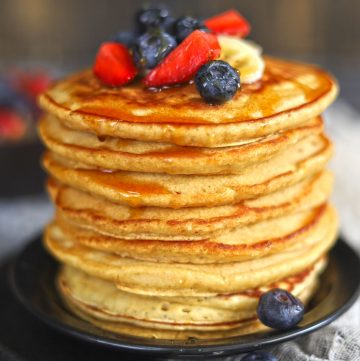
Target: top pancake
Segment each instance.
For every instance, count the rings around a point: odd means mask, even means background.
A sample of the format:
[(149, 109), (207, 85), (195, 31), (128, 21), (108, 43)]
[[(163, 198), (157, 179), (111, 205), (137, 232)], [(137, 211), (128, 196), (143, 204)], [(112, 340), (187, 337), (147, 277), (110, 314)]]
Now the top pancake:
[(251, 85), (243, 85), (232, 100), (220, 106), (212, 106), (203, 102), (193, 83), (154, 92), (145, 88), (138, 82), (118, 88), (104, 87), (89, 70), (76, 74), (57, 84), (40, 97), (40, 106), (59, 117), (69, 128), (92, 131), (100, 136), (110, 136), (147, 141), (165, 142), (182, 145), (215, 147), (232, 144), (248, 138), (268, 135), (280, 130), (295, 127), (320, 114), (333, 100), (337, 92), (337, 86), (334, 80), (325, 72), (313, 66), (297, 64), (276, 59), (266, 58), (266, 67), (263, 79)]

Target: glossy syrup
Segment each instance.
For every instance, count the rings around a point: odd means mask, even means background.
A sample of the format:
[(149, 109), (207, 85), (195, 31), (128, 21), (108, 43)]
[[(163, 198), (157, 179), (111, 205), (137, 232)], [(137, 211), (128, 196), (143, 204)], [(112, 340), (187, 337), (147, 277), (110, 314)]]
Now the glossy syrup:
[[(76, 84), (73, 85), (73, 95), (79, 105), (76, 112), (85, 114), (98, 115), (116, 121), (123, 121), (137, 123), (164, 123), (181, 125), (182, 124), (216, 124), (237, 122), (271, 116), (285, 110), (292, 108), (291, 104), (287, 109), (286, 101), (293, 101), (294, 94), (302, 99), (295, 108), (305, 106), (321, 97), (331, 90), (333, 83), (330, 77), (319, 69), (275, 60), (267, 59), (267, 66), (262, 80), (249, 84), (242, 85), (240, 89), (232, 100), (222, 105), (215, 106), (207, 104), (202, 100), (196, 90), (194, 84), (186, 84), (179, 86), (162, 89), (158, 91), (148, 90), (140, 83), (136, 83), (115, 89), (95, 86), (92, 74), (84, 73), (81, 83), (81, 91), (76, 91)], [(314, 84), (300, 81), (300, 76), (310, 75), (316, 80)], [(293, 92), (288, 94), (282, 91), (283, 84), (291, 85)]]

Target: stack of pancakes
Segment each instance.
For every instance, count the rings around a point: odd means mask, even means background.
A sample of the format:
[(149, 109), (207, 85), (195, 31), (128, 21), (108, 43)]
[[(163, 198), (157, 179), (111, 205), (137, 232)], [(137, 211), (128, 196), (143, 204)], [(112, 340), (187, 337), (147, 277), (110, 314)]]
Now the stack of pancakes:
[(255, 332), (264, 328), (256, 318), (256, 305), (262, 293), (274, 287), (287, 289), (306, 302), (316, 289), (319, 277), (326, 264), (326, 254), (336, 239), (337, 225), (336, 214), (328, 202), (333, 180), (332, 174), (325, 168), (332, 154), (332, 144), (323, 132), (323, 123), (320, 113), (336, 98), (337, 85), (328, 74), (315, 67), (266, 58), (266, 69), (262, 79), (254, 84), (243, 85), (232, 100), (223, 105), (215, 106), (204, 103), (192, 84), (154, 91), (146, 89), (138, 82), (115, 89), (102, 85), (88, 69), (56, 84), (40, 98), (41, 105), (46, 112), (40, 124), (41, 136), (48, 149), (42, 162), (49, 174), (48, 189), (56, 208), (56, 216), (45, 232), (45, 246), (63, 265), (58, 281), (59, 290), (65, 301), (74, 312), (98, 326), (113, 331), (137, 336), (180, 339), (189, 337), (212, 338)]

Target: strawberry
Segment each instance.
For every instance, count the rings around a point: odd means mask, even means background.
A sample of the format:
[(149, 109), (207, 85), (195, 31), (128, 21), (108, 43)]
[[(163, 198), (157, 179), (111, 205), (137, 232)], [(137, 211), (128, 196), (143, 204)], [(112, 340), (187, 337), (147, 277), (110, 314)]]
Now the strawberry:
[(52, 80), (50, 76), (45, 72), (40, 71), (32, 72), (21, 72), (18, 74), (17, 85), (18, 90), (26, 94), (29, 98), (33, 99), (37, 97), (41, 93), (45, 91), (51, 84)]
[(235, 10), (229, 10), (225, 12), (205, 20), (205, 25), (213, 32), (217, 34), (221, 34), (234, 35), (242, 37), (246, 37), (250, 33), (251, 27), (247, 20), (238, 12)]
[(0, 138), (11, 140), (16, 140), (21, 138), (24, 134), (26, 129), (25, 124), (23, 120), (16, 112), (8, 110), (4, 110), (0, 109)]
[(128, 49), (122, 44), (115, 42), (105, 42), (100, 47), (98, 51), (93, 69), (95, 75), (106, 84), (112, 86), (119, 86), (127, 83), (134, 79), (137, 73), (137, 70)]
[(157, 66), (143, 79), (145, 85), (149, 87), (156, 87), (186, 82), (192, 78), (202, 65), (220, 56), (220, 46), (216, 36), (199, 30), (195, 30), (187, 37)]

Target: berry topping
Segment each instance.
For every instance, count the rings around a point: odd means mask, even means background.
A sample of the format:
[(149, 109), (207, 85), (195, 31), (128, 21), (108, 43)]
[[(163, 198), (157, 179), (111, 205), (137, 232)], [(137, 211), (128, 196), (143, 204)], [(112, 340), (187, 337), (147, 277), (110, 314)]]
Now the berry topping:
[(272, 354), (268, 352), (262, 351), (255, 351), (257, 352), (253, 352), (246, 355), (240, 360), (243, 361), (278, 361), (278, 358), (276, 357)]
[(209, 30), (204, 24), (204, 23), (194, 18), (188, 16), (180, 18), (176, 21), (174, 25), (174, 29), (177, 39), (178, 43), (182, 41), (195, 30), (200, 30), (204, 31), (209, 32)]
[(242, 37), (246, 37), (250, 33), (251, 27), (247, 20), (239, 13), (235, 10), (230, 10), (205, 20), (205, 25), (213, 32), (217, 34), (221, 34), (234, 35)]
[(240, 77), (237, 71), (224, 61), (216, 60), (203, 65), (195, 76), (195, 83), (200, 95), (204, 98), (206, 102), (217, 104), (219, 104), (229, 100), (234, 96), (240, 85)]
[(140, 68), (150, 69), (153, 68), (171, 52), (177, 45), (176, 40), (169, 34), (165, 32), (158, 28), (159, 29), (152, 29), (140, 36), (134, 45), (133, 50), (133, 54), (136, 65)]
[(210, 61), (220, 56), (220, 47), (216, 35), (206, 33), (199, 30), (195, 30), (156, 67), (144, 78), (145, 85), (149, 87), (156, 87), (186, 82), (191, 79), (201, 66)]
[(24, 134), (26, 129), (25, 124), (23, 120), (20, 115), (13, 111), (9, 110), (5, 110), (0, 109), (0, 139), (4, 139), (13, 140), (20, 139)]
[(34, 99), (40, 94), (46, 90), (51, 84), (52, 80), (50, 76), (45, 72), (38, 71), (33, 73), (27, 72), (19, 73), (19, 77), (17, 83), (17, 89), (31, 98)]
[(122, 44), (115, 42), (105, 42), (100, 47), (98, 51), (93, 69), (95, 75), (107, 85), (118, 86), (125, 84), (135, 78), (137, 71), (132, 58), (127, 48)]
[(7, 81), (0, 79), (0, 107), (12, 108), (14, 103), (16, 102), (17, 96), (16, 92), (11, 88), (9, 83)]
[(29, 91), (33, 89), (20, 89), (20, 84), (16, 84), (15, 88), (19, 88), (17, 92), (14, 88), (14, 85), (7, 81), (0, 79), (0, 108), (5, 108), (10, 110), (14, 110), (20, 113), (27, 113), (29, 110), (30, 104), (27, 96), (32, 94), (26, 94), (24, 97), (24, 93)]
[(164, 23), (166, 19), (169, 15), (169, 10), (163, 7), (148, 7), (150, 8), (143, 9), (138, 12), (136, 16), (136, 18), (140, 31), (145, 31), (149, 29), (150, 28), (157, 27), (161, 27)]
[(174, 33), (174, 28), (176, 20), (174, 17), (170, 16), (166, 17), (160, 26), (164, 31), (172, 35), (176, 35)]
[(276, 329), (284, 330), (292, 328), (302, 320), (304, 313), (304, 306), (301, 301), (286, 290), (278, 289), (273, 289), (263, 294), (260, 298), (257, 309), (257, 313), (259, 318), (262, 323), (269, 327)]
[(124, 45), (129, 48), (131, 48), (136, 41), (138, 36), (136, 32), (130, 31), (121, 31), (114, 35), (111, 39), (111, 41), (120, 43)]

